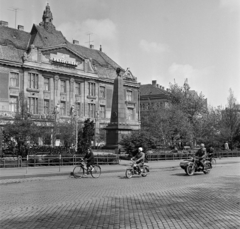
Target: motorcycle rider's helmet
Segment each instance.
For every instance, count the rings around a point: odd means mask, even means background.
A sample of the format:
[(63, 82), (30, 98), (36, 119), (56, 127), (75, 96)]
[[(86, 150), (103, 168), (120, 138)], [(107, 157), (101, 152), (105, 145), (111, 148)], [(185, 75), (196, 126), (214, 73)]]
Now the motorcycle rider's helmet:
[(204, 148), (205, 146), (202, 142), (200, 145), (201, 148)]
[(141, 148), (140, 146), (138, 149), (139, 152), (142, 152), (143, 150), (142, 146)]

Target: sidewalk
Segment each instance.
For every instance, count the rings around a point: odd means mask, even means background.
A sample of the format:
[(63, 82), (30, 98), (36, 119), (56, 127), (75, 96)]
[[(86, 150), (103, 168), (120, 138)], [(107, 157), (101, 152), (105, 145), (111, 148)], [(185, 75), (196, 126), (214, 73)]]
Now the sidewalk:
[[(74, 166), (40, 166), (38, 167), (30, 167), (0, 168), (0, 180), (7, 179), (25, 178), (36, 177), (59, 176), (69, 175), (73, 170)], [(166, 160), (162, 161), (150, 161), (148, 164), (150, 168), (150, 171), (155, 171), (157, 170), (171, 168), (180, 169), (179, 164), (181, 160), (171, 160), (165, 161)], [(100, 165), (101, 167), (102, 173), (109, 173), (122, 172), (124, 173), (126, 168), (130, 166), (130, 161), (122, 160), (121, 159), (120, 164), (116, 165)], [(224, 164), (239, 163), (240, 163), (240, 157), (230, 157), (232, 158), (227, 158), (217, 159), (217, 163), (212, 166), (219, 166)], [(239, 175), (240, 173), (240, 168), (239, 170)]]

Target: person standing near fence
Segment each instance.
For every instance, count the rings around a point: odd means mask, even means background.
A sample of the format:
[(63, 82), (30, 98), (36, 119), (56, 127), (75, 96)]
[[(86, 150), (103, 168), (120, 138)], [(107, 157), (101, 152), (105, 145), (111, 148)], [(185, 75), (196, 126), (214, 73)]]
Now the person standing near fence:
[(225, 142), (224, 146), (225, 150), (229, 150), (229, 147), (228, 142)]

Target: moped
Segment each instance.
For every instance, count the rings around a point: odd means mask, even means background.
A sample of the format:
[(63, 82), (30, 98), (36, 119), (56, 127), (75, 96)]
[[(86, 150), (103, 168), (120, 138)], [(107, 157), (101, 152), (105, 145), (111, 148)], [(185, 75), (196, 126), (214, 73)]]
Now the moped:
[(144, 163), (141, 165), (135, 164), (137, 163), (133, 160), (131, 160), (130, 168), (126, 169), (125, 173), (126, 177), (130, 179), (134, 175), (141, 175), (142, 177), (146, 177), (150, 171), (149, 166)]

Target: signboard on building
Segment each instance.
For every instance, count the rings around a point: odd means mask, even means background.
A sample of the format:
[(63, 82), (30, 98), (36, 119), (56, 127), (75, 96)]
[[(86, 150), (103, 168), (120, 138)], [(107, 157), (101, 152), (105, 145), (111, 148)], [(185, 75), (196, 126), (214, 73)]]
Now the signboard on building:
[(73, 66), (77, 66), (78, 64), (75, 59), (70, 57), (69, 55), (61, 53), (57, 53), (57, 54), (50, 53), (50, 60), (57, 63), (70, 65)]

